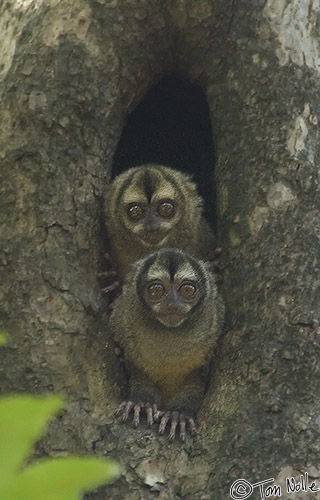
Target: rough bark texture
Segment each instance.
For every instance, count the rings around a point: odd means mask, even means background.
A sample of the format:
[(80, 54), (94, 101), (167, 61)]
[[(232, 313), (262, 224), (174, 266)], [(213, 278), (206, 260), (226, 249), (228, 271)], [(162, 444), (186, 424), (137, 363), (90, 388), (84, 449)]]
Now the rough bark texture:
[[(252, 483), (273, 477), (285, 490), (285, 477), (308, 471), (312, 478), (319, 478), (320, 431), (319, 342), (320, 337), (319, 218), (319, 59), (318, 2), (310, 0), (306, 2), (197, 0), (155, 1), (66, 0), (17, 2), (5, 1), (0, 9), (1, 41), (0, 69), (2, 83), (0, 88), (1, 228), (0, 270), (1, 326), (10, 334), (9, 346), (0, 350), (1, 391), (60, 392), (65, 394), (66, 410), (52, 423), (38, 450), (40, 454), (90, 453), (113, 456), (124, 465), (123, 475), (116, 483), (87, 496), (92, 500), (157, 498), (168, 499), (227, 499), (231, 483), (242, 476)], [(105, 325), (106, 303), (95, 274), (101, 269), (104, 246), (101, 216), (101, 195), (111, 175), (112, 158), (128, 115), (156, 80), (173, 72), (202, 87), (210, 108), (216, 152), (217, 218), (226, 267), (223, 288), (227, 311), (226, 327), (216, 359), (210, 391), (205, 406), (207, 429), (195, 443), (170, 443), (145, 429), (136, 431), (113, 421), (113, 413), (119, 401), (121, 379)], [(317, 493), (294, 494), (294, 499), (316, 499)]]

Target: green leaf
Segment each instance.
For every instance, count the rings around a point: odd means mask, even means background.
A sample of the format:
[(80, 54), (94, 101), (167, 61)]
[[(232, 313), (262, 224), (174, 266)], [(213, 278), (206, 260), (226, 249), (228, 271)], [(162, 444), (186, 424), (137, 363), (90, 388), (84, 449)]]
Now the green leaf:
[(64, 457), (53, 459), (44, 459), (22, 470), (21, 467), (33, 444), (40, 436), (43, 431), (49, 417), (61, 407), (62, 403), (61, 398), (54, 396), (43, 398), (38, 398), (26, 395), (16, 395), (0, 399), (0, 499), (11, 500), (77, 500), (83, 491), (94, 488), (119, 475), (120, 469), (118, 465), (111, 461), (97, 458), (85, 457)]
[(16, 477), (14, 482), (5, 490), (1, 496), (7, 500), (74, 500), (78, 499), (80, 494), (86, 490), (94, 488), (118, 476), (120, 472), (119, 466), (112, 461), (97, 458), (77, 457), (62, 457), (60, 458), (43, 460), (29, 467)]
[(0, 480), (8, 479), (10, 475), (15, 474), (22, 463), (30, 452), (33, 444), (41, 435), (48, 419), (52, 414), (61, 408), (62, 404), (61, 398), (54, 396), (43, 398), (38, 398), (26, 395), (15, 395), (6, 397), (0, 399)]
[(0, 346), (5, 345), (7, 340), (6, 334), (4, 332), (0, 331)]

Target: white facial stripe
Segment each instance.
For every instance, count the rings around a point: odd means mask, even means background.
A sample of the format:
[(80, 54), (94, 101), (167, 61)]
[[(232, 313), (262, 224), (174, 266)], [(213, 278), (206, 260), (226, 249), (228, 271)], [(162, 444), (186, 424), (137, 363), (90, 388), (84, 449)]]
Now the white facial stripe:
[(188, 313), (189, 313), (192, 307), (190, 304), (185, 304), (185, 308), (187, 312)]
[(174, 188), (169, 184), (163, 184), (159, 186), (158, 186), (152, 198), (153, 201), (155, 201), (168, 198), (174, 200), (176, 197)]
[(167, 324), (169, 323), (164, 320), (166, 319), (160, 319), (159, 317), (159, 321), (165, 326), (170, 328), (175, 328), (179, 326), (184, 322), (185, 318), (182, 318), (181, 321), (175, 324), (174, 327), (171, 326), (173, 325)]
[(164, 279), (170, 280), (170, 275), (167, 273), (162, 269), (160, 273), (155, 267), (155, 269), (151, 267), (148, 272), (147, 275), (147, 279), (148, 281), (161, 279), (165, 278)]
[(141, 203), (146, 204), (147, 200), (144, 193), (141, 191), (135, 191), (133, 194), (130, 189), (123, 194), (122, 199), (124, 204), (127, 205), (132, 203), (141, 204)]
[(140, 226), (139, 222), (134, 225), (129, 223), (126, 225), (128, 225), (131, 232), (137, 234), (139, 237)]
[[(132, 189), (132, 187), (123, 193), (122, 199), (124, 204), (127, 205), (133, 203), (139, 204), (143, 203), (147, 204), (147, 199), (144, 192), (138, 188)], [(168, 185), (160, 186), (156, 191), (153, 197), (152, 196), (152, 201), (156, 202), (165, 199), (175, 199), (175, 192), (173, 188)]]
[(197, 281), (199, 278), (192, 266), (188, 263), (186, 262), (179, 268), (175, 275), (175, 279), (180, 280), (184, 279), (185, 280)]
[(159, 313), (161, 304), (159, 303), (154, 303), (156, 304), (152, 304), (152, 310), (157, 313)]
[[(199, 277), (196, 273), (192, 266), (186, 261), (178, 270), (175, 275), (175, 280), (183, 280), (198, 281)], [(161, 266), (153, 265), (149, 270), (147, 274), (147, 280), (149, 281), (159, 279), (165, 279), (170, 280), (170, 274)], [(159, 266), (161, 269), (160, 271)]]

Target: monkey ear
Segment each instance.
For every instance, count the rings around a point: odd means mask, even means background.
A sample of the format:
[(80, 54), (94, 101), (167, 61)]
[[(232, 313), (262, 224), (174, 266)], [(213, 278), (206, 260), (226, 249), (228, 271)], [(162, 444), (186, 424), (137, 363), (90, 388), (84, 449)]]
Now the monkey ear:
[(181, 174), (183, 177), (184, 182), (184, 186), (186, 190), (190, 197), (194, 200), (196, 200), (196, 203), (199, 208), (203, 208), (204, 202), (202, 198), (199, 194), (198, 191), (198, 187), (192, 176), (188, 174)]
[(192, 173), (184, 173), (180, 171), (177, 171), (183, 176), (185, 181), (188, 181), (193, 183), (195, 182), (194, 179), (194, 174)]

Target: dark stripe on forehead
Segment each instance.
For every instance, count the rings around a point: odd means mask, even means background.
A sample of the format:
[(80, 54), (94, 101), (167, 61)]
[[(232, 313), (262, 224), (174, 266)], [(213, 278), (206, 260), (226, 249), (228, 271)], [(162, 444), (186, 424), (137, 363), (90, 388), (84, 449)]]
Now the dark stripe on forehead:
[(181, 256), (175, 252), (168, 255), (169, 259), (168, 265), (168, 269), (171, 281), (174, 281), (174, 277), (179, 267), (179, 263), (181, 262), (181, 258), (178, 258)]
[(148, 203), (150, 204), (152, 196), (154, 192), (155, 186), (153, 186), (152, 179), (152, 175), (149, 169), (146, 169), (144, 174), (143, 181), (143, 189), (146, 195)]
[(161, 265), (166, 269), (167, 269), (170, 276), (171, 281), (173, 281), (177, 273), (184, 264), (188, 263), (192, 269), (193, 268), (199, 280), (204, 279), (204, 274), (202, 269), (198, 262), (191, 256), (182, 252), (177, 249), (168, 248), (168, 249), (159, 250), (158, 255), (159, 255), (158, 259)]
[[(133, 182), (136, 176), (140, 176), (138, 185), (145, 193), (149, 203), (153, 195), (157, 189), (157, 181), (161, 176), (167, 182), (173, 186), (177, 194), (179, 194), (179, 201), (181, 209), (183, 210), (185, 203), (185, 199), (182, 193), (179, 183), (179, 177), (178, 179), (164, 168), (162, 166), (152, 165), (152, 164), (148, 167), (135, 167), (135, 169), (132, 173), (122, 184), (117, 194), (114, 205), (114, 206), (117, 211), (121, 199), (124, 193)], [(178, 176), (182, 175), (182, 173), (178, 171)]]

